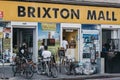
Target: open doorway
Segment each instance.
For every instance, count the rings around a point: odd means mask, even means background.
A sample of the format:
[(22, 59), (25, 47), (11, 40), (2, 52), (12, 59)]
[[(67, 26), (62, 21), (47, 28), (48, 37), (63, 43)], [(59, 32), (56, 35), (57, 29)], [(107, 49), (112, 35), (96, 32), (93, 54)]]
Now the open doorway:
[(33, 53), (33, 29), (31, 28), (13, 28), (13, 51), (16, 46), (17, 48), (21, 47), (21, 45), (25, 42), (27, 44), (28, 50), (30, 53)]
[(38, 27), (37, 29), (38, 23), (34, 22), (11, 22), (11, 29), (12, 35), (11, 44), (12, 42), (11, 47), (11, 53), (13, 53), (15, 49), (16, 46), (18, 50), (20, 46), (21, 48), (22, 43), (25, 42), (27, 43), (28, 49), (31, 54), (32, 52), (32, 59), (34, 63), (35, 61), (35, 64), (38, 60), (38, 53), (37, 55), (38, 51), (37, 52), (38, 48), (38, 44), (37, 46), (38, 42), (37, 43), (38, 34), (37, 36), (38, 32), (37, 34)]
[(13, 25), (12, 32), (12, 37), (13, 35), (12, 40), (12, 53), (16, 53), (14, 51), (20, 52), (19, 51), (19, 49), (25, 41), (26, 45), (27, 43), (28, 50), (31, 55), (31, 57), (34, 63), (35, 61), (35, 64), (38, 60), (37, 59), (38, 54), (37, 56), (37, 47), (38, 49), (37, 42), (37, 31), (36, 33), (37, 29), (36, 26), (29, 27), (17, 26), (18, 27), (14, 26)]
[(111, 38), (111, 30), (103, 29), (102, 30), (102, 44), (105, 44), (109, 38), (110, 40)]
[(69, 56), (76, 58), (74, 59), (79, 60), (79, 53), (78, 55), (79, 51), (78, 53), (79, 49), (79, 45), (77, 44), (79, 44), (78, 37), (79, 33), (78, 35), (79, 29), (77, 28), (63, 28), (62, 35), (64, 38), (65, 36), (65, 40), (66, 39), (68, 43), (68, 47), (67, 50), (66, 55), (71, 55)]
[(80, 51), (81, 51), (81, 45), (80, 47), (81, 41), (81, 35), (80, 37), (81, 33), (80, 35), (81, 29), (81, 24), (77, 24), (67, 23), (61, 23), (61, 34), (60, 39), (61, 47), (63, 42), (63, 37), (65, 37), (68, 42), (68, 46), (67, 50), (65, 54), (69, 57), (75, 58), (76, 61), (78, 61), (82, 60), (82, 55)]
[(120, 56), (119, 52), (120, 54), (119, 49), (119, 40), (118, 36), (119, 38), (118, 33), (118, 29), (102, 29), (102, 51), (101, 58), (102, 56), (105, 60), (105, 73), (116, 73), (120, 72), (120, 68), (119, 70), (120, 65), (119, 60), (120, 62)]

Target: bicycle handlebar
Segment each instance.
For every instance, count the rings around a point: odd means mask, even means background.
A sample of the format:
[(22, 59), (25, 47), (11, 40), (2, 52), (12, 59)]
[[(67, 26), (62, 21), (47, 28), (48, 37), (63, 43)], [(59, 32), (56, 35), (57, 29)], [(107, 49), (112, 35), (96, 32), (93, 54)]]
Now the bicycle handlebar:
[(24, 57), (20, 58), (23, 60), (25, 60), (26, 63), (28, 63), (28, 59), (27, 59)]

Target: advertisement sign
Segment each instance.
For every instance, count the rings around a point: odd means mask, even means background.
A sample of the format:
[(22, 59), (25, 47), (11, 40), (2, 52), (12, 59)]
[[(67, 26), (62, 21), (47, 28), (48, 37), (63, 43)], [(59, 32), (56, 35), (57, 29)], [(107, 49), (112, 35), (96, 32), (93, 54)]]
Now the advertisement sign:
[(94, 55), (97, 50), (98, 52), (100, 47), (99, 42), (99, 30), (83, 30), (83, 58), (90, 58), (91, 56), (91, 58), (95, 56), (92, 56), (93, 51), (94, 53)]
[[(48, 50), (49, 50), (53, 53), (51, 54), (56, 54), (56, 53), (58, 49), (59, 46), (60, 48), (60, 26), (59, 25), (61, 24), (55, 24), (53, 23), (52, 27), (53, 28), (49, 30), (44, 28), (43, 30), (43, 25), (45, 28), (44, 24), (46, 25), (50, 25), (48, 27), (50, 28), (51, 25), (49, 23), (38, 23), (38, 47), (40, 48), (41, 45), (48, 46)], [(54, 28), (55, 26), (55, 29), (52, 29)]]
[(0, 38), (3, 38), (3, 27), (0, 27)]
[(5, 40), (7, 38), (11, 38), (11, 29), (9, 28), (4, 28), (3, 31)]
[(0, 18), (3, 18), (3, 11), (0, 11)]
[(56, 29), (56, 24), (54, 23), (42, 23), (42, 30), (44, 30), (55, 31)]
[(10, 49), (11, 45), (10, 47), (10, 38), (6, 39), (3, 39), (3, 49), (5, 50)]
[(9, 49), (10, 49), (10, 45), (11, 35), (11, 29), (9, 28), (3, 28), (3, 35), (4, 33), (3, 40), (3, 46), (4, 50)]

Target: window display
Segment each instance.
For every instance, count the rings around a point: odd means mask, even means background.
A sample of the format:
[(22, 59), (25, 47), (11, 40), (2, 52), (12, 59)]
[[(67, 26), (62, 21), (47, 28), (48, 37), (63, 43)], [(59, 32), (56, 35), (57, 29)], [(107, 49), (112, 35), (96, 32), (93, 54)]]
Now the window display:
[[(100, 26), (94, 25), (83, 25), (83, 27), (81, 28), (83, 28), (82, 32), (84, 33), (82, 34), (83, 40), (83, 58), (93, 58), (91, 59), (95, 58), (95, 55), (97, 51), (98, 53), (100, 49), (99, 38), (99, 29), (96, 28)], [(86, 29), (86, 27), (87, 27), (87, 28)]]
[(111, 51), (118, 51), (119, 47), (119, 39), (108, 39), (107, 42), (109, 43), (110, 47), (109, 51), (110, 50)]
[(59, 48), (60, 46), (60, 24), (59, 23), (55, 24), (57, 23), (38, 23), (38, 47), (41, 46), (41, 43), (45, 43), (43, 44), (49, 47), (47, 48), (53, 53), (51, 54), (56, 54), (58, 46)]

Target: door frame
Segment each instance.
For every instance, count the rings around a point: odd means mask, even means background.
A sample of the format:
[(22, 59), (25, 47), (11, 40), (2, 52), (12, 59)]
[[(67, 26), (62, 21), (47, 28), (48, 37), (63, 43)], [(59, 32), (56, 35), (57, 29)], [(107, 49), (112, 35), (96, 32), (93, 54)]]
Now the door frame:
[(69, 23), (61, 23), (60, 26), (61, 27), (60, 30), (61, 33), (59, 34), (61, 35), (60, 38), (60, 46), (62, 46), (63, 34), (62, 36), (63, 30), (64, 29), (77, 29), (78, 31), (78, 44), (77, 42), (78, 48), (78, 60), (81, 61), (82, 59), (82, 51), (81, 53), (82, 49), (82, 46), (80, 46), (81, 44), (81, 38), (82, 40), (81, 36), (80, 31), (81, 33), (81, 24)]
[[(13, 35), (13, 28), (33, 28), (33, 36), (34, 34), (33, 39), (33, 57), (32, 57), (34, 62), (37, 62), (38, 61), (37, 56), (38, 58), (38, 53), (37, 55), (38, 51), (37, 53), (38, 47), (38, 23), (36, 22), (11, 22), (11, 35)], [(12, 53), (13, 51), (13, 44), (11, 44), (11, 51)], [(11, 39), (11, 43), (13, 42), (13, 36)]]

